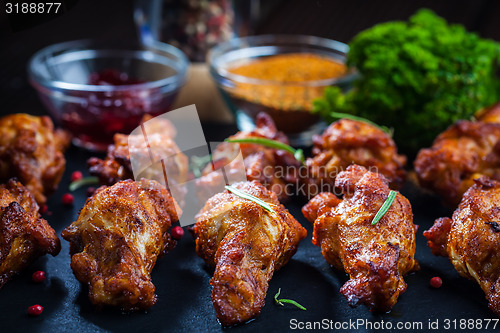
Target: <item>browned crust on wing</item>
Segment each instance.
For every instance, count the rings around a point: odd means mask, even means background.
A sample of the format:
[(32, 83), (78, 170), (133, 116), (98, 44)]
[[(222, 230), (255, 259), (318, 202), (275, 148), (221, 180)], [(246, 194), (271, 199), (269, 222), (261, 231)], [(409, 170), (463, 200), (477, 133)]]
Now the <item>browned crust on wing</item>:
[[(147, 142), (142, 134), (132, 135), (114, 134), (114, 144), (108, 147), (107, 155), (105, 159), (100, 159), (96, 157), (90, 158), (87, 162), (90, 174), (98, 177), (101, 184), (110, 186), (122, 180), (130, 179), (134, 179), (134, 176), (130, 156), (134, 156), (137, 160), (145, 159), (149, 162), (152, 155), (154, 161), (160, 161), (162, 160), (171, 177), (170, 181), (182, 184), (187, 180), (188, 166), (188, 158), (180, 150), (174, 140), (175, 134), (175, 129), (170, 121), (164, 119), (158, 119), (151, 123), (147, 127)], [(164, 180), (163, 168), (161, 163), (155, 163), (142, 174), (136, 178), (146, 178), (156, 180)], [(143, 121), (150, 119), (146, 118)]]
[(65, 161), (63, 153), (71, 141), (68, 133), (61, 130), (55, 130), (52, 122), (48, 116), (39, 117), (26, 114), (12, 114), (0, 118), (0, 181), (6, 182), (9, 178), (15, 177), (28, 188), (40, 205), (45, 204), (47, 195), (56, 190), (65, 168)]
[(321, 192), (310, 200), (307, 204), (303, 206), (302, 211), (303, 214), (309, 222), (313, 223), (318, 217), (331, 210), (331, 208), (336, 207), (342, 200), (337, 197), (331, 192)]
[(196, 238), (196, 252), (209, 266), (215, 266), (215, 271), (211, 283), (213, 287), (212, 298), (217, 317), (225, 327), (245, 322), (259, 315), (264, 303), (269, 281), (275, 271), (285, 265), (297, 250), (298, 244), (306, 235), (306, 231), (279, 202), (275, 194), (256, 181), (233, 184), (239, 189), (269, 203), (275, 212), (270, 213), (256, 203), (239, 197), (227, 191), (218, 194), (209, 199), (198, 215), (194, 231)]
[(342, 287), (341, 292), (346, 298), (350, 306), (365, 304), (371, 309), (387, 311), (393, 307), (401, 293), (406, 290), (406, 284), (402, 277), (409, 272), (419, 268), (418, 263), (414, 257), (416, 248), (415, 235), (417, 228), (413, 223), (413, 217), (409, 201), (399, 193), (385, 215), (374, 225), (370, 224), (390, 192), (387, 180), (383, 175), (369, 171), (364, 167), (353, 165), (336, 177), (335, 186), (343, 192), (343, 198), (339, 203), (330, 195), (321, 194), (311, 200), (305, 208), (306, 212), (311, 208), (313, 217), (317, 212), (317, 217), (314, 223), (313, 244), (320, 246), (324, 257), (333, 266), (349, 274), (350, 280)]
[(424, 235), (428, 241), (428, 245), (434, 255), (448, 256), (446, 251), (448, 243), (448, 238), (451, 228), (452, 224), (452, 220), (448, 217), (444, 217), (436, 220), (434, 224), (430, 229), (423, 232), (423, 236)]
[(336, 176), (353, 164), (364, 166), (371, 171), (378, 172), (384, 175), (389, 182), (391, 188), (398, 189), (402, 187), (406, 178), (404, 167), (406, 163), (406, 157), (397, 153), (397, 148), (392, 138), (381, 130), (367, 123), (346, 119), (342, 119), (331, 124), (322, 135), (314, 137), (313, 157), (306, 160), (308, 171), (307, 177), (302, 178), (308, 189), (310, 198), (322, 191), (333, 191)]
[(119, 182), (110, 187), (101, 187), (86, 203), (80, 212), (77, 220), (62, 231), (62, 237), (70, 242), (71, 267), (77, 279), (89, 286), (89, 297), (92, 303), (98, 306), (115, 306), (125, 310), (147, 309), (156, 303), (155, 289), (150, 275), (158, 257), (175, 244), (168, 231), (172, 223), (178, 220), (178, 216), (181, 212), (165, 187), (154, 181), (143, 179), (136, 182), (129, 180)]
[(466, 191), (461, 202), (451, 219), (447, 218), (438, 219), (432, 228), (424, 233), (429, 241), (430, 246), (438, 246), (438, 251), (433, 249), (433, 253), (447, 256), (459, 274), (477, 282), (485, 293), (491, 310), (500, 316), (500, 253), (497, 248), (500, 243), (500, 182), (484, 177), (475, 180), (475, 184)]
[(45, 220), (41, 218), (38, 212), (39, 208), (33, 196), (21, 183), (11, 179), (5, 184), (0, 185), (0, 288), (13, 276), (17, 274), (37, 258), (46, 254), (57, 255), (61, 247), (60, 242), (55, 232)]
[[(286, 151), (267, 147), (258, 144), (240, 143), (239, 145), (243, 158), (247, 181), (257, 181), (263, 185), (268, 189), (277, 193), (278, 197), (281, 202), (287, 201), (291, 192), (290, 185), (298, 183), (298, 176), (296, 170), (300, 164), (291, 153)], [(256, 127), (253, 131), (247, 132), (239, 132), (234, 135), (227, 139), (239, 139), (251, 137), (266, 138), (289, 144), (288, 139), (284, 133), (278, 131), (271, 117), (265, 113), (260, 112), (257, 116), (256, 121)], [(203, 176), (197, 180), (198, 196), (201, 202), (205, 202), (217, 187), (219, 189), (224, 180), (221, 174), (212, 173), (213, 167), (209, 164), (203, 171)], [(229, 162), (227, 158), (236, 157), (236, 154), (232, 153), (232, 143), (223, 143), (218, 146), (213, 155), (214, 160), (226, 158), (226, 161), (221, 161), (223, 165), (228, 164), (225, 168), (226, 172), (231, 172), (231, 169), (244, 168), (235, 161)]]
[(420, 151), (414, 163), (420, 185), (433, 191), (442, 197), (447, 205), (456, 207), (467, 189), (474, 184), (474, 180), (484, 175), (494, 179), (500, 179), (500, 124), (480, 122), (460, 121), (438, 136), (431, 147)]
[(480, 110), (476, 113), (475, 118), (479, 121), (487, 123), (500, 123), (500, 102), (499, 102)]

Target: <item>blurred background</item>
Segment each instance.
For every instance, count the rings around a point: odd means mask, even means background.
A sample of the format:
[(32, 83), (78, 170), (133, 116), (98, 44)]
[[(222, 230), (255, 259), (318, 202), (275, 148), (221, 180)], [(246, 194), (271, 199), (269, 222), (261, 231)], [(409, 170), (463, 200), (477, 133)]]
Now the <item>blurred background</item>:
[[(287, 34), (303, 34), (329, 38), (347, 43), (359, 32), (380, 22), (400, 19), (405, 20), (419, 8), (430, 8), (450, 22), (463, 24), (470, 31), (476, 32), (482, 37), (500, 40), (500, 1), (492, 0), (445, 0), (411, 1), (386, 0), (382, 1), (364, 0), (351, 0), (347, 1), (333, 0), (238, 0), (240, 10), (245, 12), (245, 23), (238, 25), (239, 33), (264, 34), (274, 33)], [(14, 32), (3, 10), (0, 14), (0, 95), (2, 105), (1, 114), (20, 112), (35, 114), (45, 114), (46, 112), (35, 92), (28, 82), (26, 68), (28, 61), (35, 51), (54, 43), (85, 38), (94, 38), (113, 41), (140, 39), (134, 19), (134, 9), (138, 5), (132, 0), (79, 0), (63, 15), (52, 20), (33, 27)], [(205, 99), (213, 103), (207, 108), (203, 108), (202, 117), (205, 121), (231, 122), (232, 118), (222, 102), (216, 100), (221, 98), (208, 89)], [(205, 85), (204, 80), (209, 81), (208, 75), (190, 72), (190, 85), (195, 84), (198, 92)], [(190, 100), (185, 91), (181, 91), (178, 102), (175, 106), (189, 105)]]

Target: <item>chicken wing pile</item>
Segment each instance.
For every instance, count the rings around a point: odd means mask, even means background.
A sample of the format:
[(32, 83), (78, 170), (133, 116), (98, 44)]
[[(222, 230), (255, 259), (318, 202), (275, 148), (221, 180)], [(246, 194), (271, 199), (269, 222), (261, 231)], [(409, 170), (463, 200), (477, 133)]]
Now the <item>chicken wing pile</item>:
[(12, 177), (16, 177), (21, 183), (25, 185), (34, 196), (38, 204), (42, 205), (46, 203), (47, 196), (56, 190), (65, 168), (65, 160), (62, 152), (69, 146), (70, 138), (66, 132), (59, 130), (55, 130), (52, 122), (48, 116), (39, 117), (26, 114), (12, 114), (0, 118), (0, 182), (5, 182)]
[(398, 189), (402, 187), (406, 177), (405, 167), (407, 157), (397, 154), (397, 146), (389, 135), (374, 126), (363, 122), (346, 119), (342, 119), (331, 124), (322, 135), (313, 137), (314, 146), (313, 151), (313, 157), (306, 160), (307, 176), (301, 178), (306, 185), (310, 198), (323, 191), (334, 192), (335, 177), (350, 165), (355, 164), (363, 166), (372, 171), (382, 173), (389, 182), (391, 188)]
[[(251, 181), (254, 180), (260, 182), (268, 189), (275, 192), (278, 196), (279, 200), (283, 202), (287, 200), (290, 193), (286, 188), (287, 184), (296, 184), (298, 179), (296, 169), (300, 164), (291, 153), (281, 150), (267, 147), (262, 145), (250, 143), (240, 143), (240, 147), (243, 158), (246, 171), (247, 180)], [(288, 138), (283, 133), (278, 131), (273, 121), (270, 116), (264, 113), (258, 113), (256, 120), (256, 128), (250, 132), (239, 132), (228, 139), (254, 138), (252, 137), (272, 139), (283, 143), (288, 144)], [(214, 191), (212, 190), (225, 182), (221, 174), (212, 173), (214, 166), (210, 164), (202, 171), (202, 177), (197, 180), (197, 187), (199, 191), (200, 200), (207, 200)], [(217, 165), (229, 165), (225, 168), (230, 173), (232, 169), (242, 168), (234, 158), (232, 143), (221, 143), (213, 153), (213, 159)]]
[(477, 282), (485, 293), (491, 310), (500, 316), (500, 254), (499, 250), (500, 238), (500, 183), (484, 176), (475, 180), (475, 184), (467, 190), (459, 206), (451, 219), (447, 217), (437, 219), (433, 227), (424, 233), (433, 254), (448, 257), (455, 268), (461, 275)]
[(129, 180), (119, 182), (112, 186), (99, 188), (93, 196), (89, 198), (79, 214), (78, 219), (62, 231), (62, 237), (70, 243), (71, 267), (77, 279), (89, 286), (89, 297), (92, 303), (99, 306), (107, 305), (119, 307), (123, 310), (147, 309), (156, 303), (155, 287), (151, 281), (150, 274), (158, 257), (175, 244), (168, 231), (172, 223), (178, 220), (180, 210), (166, 188), (155, 181), (143, 179), (136, 182)]
[(395, 304), (400, 294), (404, 292), (407, 286), (402, 277), (409, 272), (418, 269), (418, 263), (414, 257), (416, 245), (415, 238), (417, 227), (413, 223), (413, 216), (409, 201), (399, 193), (387, 212), (378, 223), (372, 225), (372, 221), (389, 194), (388, 182), (383, 175), (369, 171), (362, 166), (352, 165), (345, 171), (338, 174), (335, 181), (335, 186), (342, 190), (343, 196), (342, 200), (327, 192), (319, 194), (303, 207), (303, 213), (309, 221), (314, 222), (313, 243), (321, 247), (322, 253), (328, 263), (340, 270), (344, 270), (351, 277), (341, 289), (341, 293), (345, 296), (350, 306), (365, 304), (371, 309), (389, 311)]
[(467, 121), (463, 120), (458, 122), (439, 135), (435, 140), (431, 148), (422, 149), (417, 156), (414, 164), (420, 185), (435, 192), (442, 197), (446, 205), (456, 207), (467, 189), (474, 184), (474, 179), (484, 175), (494, 179), (500, 180), (500, 105), (496, 105), (482, 112), (476, 121)]
[(60, 242), (55, 232), (46, 221), (40, 217), (39, 208), (32, 194), (20, 183), (12, 179), (5, 184), (0, 185), (0, 288), (13, 276), (22, 270), (30, 263), (39, 257), (46, 254), (57, 255), (61, 247)]
[(254, 196), (268, 203), (273, 211), (269, 212), (257, 203), (240, 197), (226, 190), (210, 198), (198, 215), (194, 231), (196, 238), (196, 252), (209, 265), (216, 268), (211, 283), (213, 287), (212, 298), (217, 317), (224, 326), (229, 326), (247, 321), (257, 316), (264, 305), (268, 284), (274, 272), (284, 266), (295, 253), (299, 242), (306, 236), (306, 231), (279, 202), (276, 195), (257, 182), (239, 182), (232, 186), (246, 193)]
[[(114, 139), (114, 144), (109, 146), (106, 158), (102, 160), (94, 156), (88, 160), (89, 172), (93, 175), (98, 177), (101, 184), (106, 185), (112, 185), (119, 181), (129, 179), (134, 179), (130, 156), (133, 156), (139, 160), (143, 157), (149, 159), (151, 154), (154, 161), (163, 160), (167, 164), (165, 166), (173, 176), (172, 180), (182, 184), (187, 180), (188, 166), (188, 158), (183, 154), (180, 151), (174, 140), (176, 135), (176, 131), (172, 123), (165, 119), (158, 119), (148, 127), (147, 142), (143, 134), (131, 135), (115, 134)], [(148, 169), (145, 175), (142, 176), (149, 179), (163, 179), (163, 168), (152, 168)], [(169, 156), (173, 156), (173, 158), (163, 159)], [(150, 120), (147, 116), (143, 121)]]

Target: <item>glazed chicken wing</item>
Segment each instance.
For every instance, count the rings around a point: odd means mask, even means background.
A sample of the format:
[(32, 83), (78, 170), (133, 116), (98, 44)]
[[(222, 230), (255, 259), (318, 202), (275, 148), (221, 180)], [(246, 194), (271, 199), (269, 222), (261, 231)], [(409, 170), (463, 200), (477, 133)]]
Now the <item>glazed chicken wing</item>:
[(355, 164), (363, 166), (372, 171), (382, 173), (389, 182), (391, 188), (398, 189), (402, 187), (406, 177), (405, 167), (407, 157), (397, 154), (397, 148), (391, 137), (381, 130), (367, 123), (348, 119), (342, 119), (331, 124), (322, 135), (313, 137), (314, 146), (313, 151), (314, 157), (306, 159), (306, 164), (308, 171), (306, 176), (301, 178), (307, 189), (308, 199), (323, 191), (333, 192), (336, 176), (350, 165)]
[(499, 123), (500, 125), (500, 102), (486, 108), (484, 108), (480, 110), (476, 113), (475, 118), (479, 121), (489, 123)]
[(76, 220), (62, 232), (62, 237), (70, 242), (71, 267), (77, 279), (89, 286), (89, 297), (92, 303), (98, 306), (108, 305), (119, 307), (123, 310), (133, 310), (150, 308), (156, 301), (155, 288), (151, 280), (150, 275), (158, 257), (175, 244), (168, 231), (172, 223), (178, 220), (180, 210), (166, 188), (155, 181), (143, 179), (136, 182), (129, 180), (119, 182), (110, 187), (102, 187), (88, 200)]
[[(285, 188), (288, 184), (297, 183), (296, 169), (300, 164), (291, 153), (257, 144), (245, 143), (239, 143), (246, 170), (246, 176), (249, 181), (255, 180), (262, 184), (268, 189), (276, 193), (280, 201), (287, 201), (290, 191)], [(226, 165), (228, 161), (232, 160), (226, 168), (230, 174), (232, 169), (236, 170), (244, 167), (238, 164), (238, 160), (234, 160), (232, 143), (221, 143), (213, 153), (213, 157), (215, 168), (210, 164), (203, 170), (202, 177), (197, 180), (198, 195), (201, 201), (206, 201), (211, 195), (218, 184), (223, 184), (224, 180), (220, 174), (210, 173), (220, 165)], [(271, 117), (264, 113), (258, 113), (256, 120), (256, 128), (250, 132), (239, 132), (228, 139), (239, 139), (252, 137), (272, 139), (287, 144), (289, 143), (287, 137), (281, 132), (277, 131), (276, 127)]]
[(0, 185), (0, 288), (13, 276), (22, 270), (30, 263), (39, 257), (46, 254), (57, 255), (61, 248), (59, 240), (55, 232), (46, 221), (40, 217), (39, 208), (32, 194), (20, 183), (12, 179), (4, 185)]
[(336, 176), (335, 186), (342, 190), (343, 196), (342, 200), (327, 192), (319, 194), (303, 207), (303, 213), (309, 221), (314, 222), (313, 243), (321, 247), (322, 253), (328, 263), (340, 270), (344, 270), (351, 277), (341, 289), (341, 293), (345, 296), (350, 306), (365, 304), (371, 309), (388, 311), (395, 305), (400, 294), (404, 292), (407, 286), (403, 278), (405, 274), (420, 267), (414, 257), (416, 245), (415, 234), (417, 227), (413, 223), (412, 211), (409, 201), (399, 193), (385, 215), (373, 226), (372, 221), (390, 192), (387, 181), (383, 175), (367, 171), (364, 167), (353, 165)]
[(273, 211), (269, 212), (257, 203), (240, 197), (226, 190), (210, 198), (198, 215), (194, 231), (196, 238), (196, 252), (209, 265), (216, 268), (211, 283), (213, 287), (212, 298), (217, 317), (224, 326), (229, 326), (247, 321), (257, 316), (264, 304), (268, 283), (274, 272), (284, 266), (295, 253), (299, 242), (306, 236), (306, 231), (279, 202), (274, 192), (268, 190), (260, 184), (254, 181), (232, 184), (239, 190), (256, 197), (268, 203)]
[[(152, 126), (148, 126), (147, 142), (142, 134), (135, 135), (115, 134), (114, 139), (114, 144), (109, 146), (106, 158), (102, 160), (94, 156), (88, 160), (89, 172), (93, 175), (98, 177), (101, 184), (106, 185), (112, 185), (119, 181), (134, 178), (130, 155), (140, 160), (144, 158), (149, 159), (151, 153), (154, 161), (163, 159), (167, 164), (165, 166), (173, 176), (169, 181), (174, 181), (178, 183), (183, 183), (187, 180), (188, 166), (188, 158), (183, 154), (180, 151), (174, 140), (176, 133), (175, 129), (171, 122), (165, 119), (156, 119)], [(163, 168), (153, 168), (148, 168), (147, 173), (140, 176), (150, 179), (164, 179)], [(173, 156), (173, 158), (164, 159), (169, 156)], [(146, 117), (143, 121), (150, 119)]]
[[(474, 179), (484, 175), (494, 179), (500, 180), (500, 124), (480, 121), (459, 121), (437, 137), (431, 148), (423, 149), (419, 152), (414, 164), (420, 185), (433, 191), (442, 197), (445, 203), (450, 206), (456, 206), (467, 189), (474, 184)], [(489, 116), (485, 114), (483, 119), (494, 120), (493, 114)]]
[(56, 190), (65, 168), (65, 161), (63, 153), (70, 141), (69, 135), (65, 132), (60, 130), (54, 130), (53, 124), (49, 117), (45, 116), (39, 117), (26, 114), (12, 114), (0, 118), (0, 181), (4, 182), (15, 176), (34, 196), (39, 205), (43, 205), (47, 200), (46, 196)]
[(436, 221), (433, 227), (424, 233), (433, 254), (447, 256), (456, 269), (462, 276), (476, 281), (485, 293), (491, 310), (500, 316), (500, 254), (499, 250), (500, 238), (500, 182), (484, 177), (475, 180), (475, 184), (467, 190), (452, 218), (441, 218)]

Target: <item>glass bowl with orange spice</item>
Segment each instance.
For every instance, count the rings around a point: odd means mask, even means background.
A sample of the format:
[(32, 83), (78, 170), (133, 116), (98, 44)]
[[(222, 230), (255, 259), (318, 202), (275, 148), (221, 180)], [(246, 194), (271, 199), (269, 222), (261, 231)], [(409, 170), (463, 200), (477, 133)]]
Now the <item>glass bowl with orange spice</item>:
[(346, 56), (349, 48), (346, 44), (336, 41), (312, 36), (294, 35), (264, 35), (232, 39), (213, 48), (209, 54), (210, 72), (228, 106), (234, 114), (239, 130), (251, 130), (254, 125), (254, 119), (259, 112), (264, 111), (272, 117), (278, 128), (289, 136), (292, 145), (305, 146), (312, 144), (312, 135), (321, 132), (326, 126), (317, 115), (312, 113), (313, 100), (322, 96), (325, 87), (336, 85), (345, 90), (349, 89), (357, 73), (348, 70), (345, 64)]

